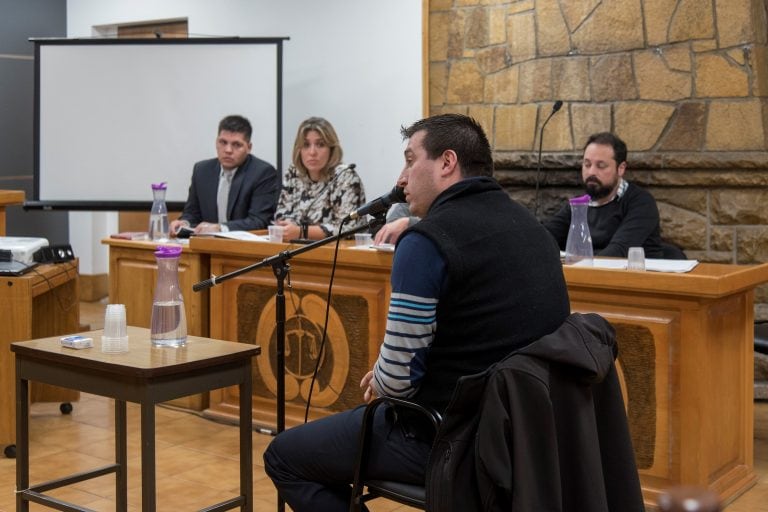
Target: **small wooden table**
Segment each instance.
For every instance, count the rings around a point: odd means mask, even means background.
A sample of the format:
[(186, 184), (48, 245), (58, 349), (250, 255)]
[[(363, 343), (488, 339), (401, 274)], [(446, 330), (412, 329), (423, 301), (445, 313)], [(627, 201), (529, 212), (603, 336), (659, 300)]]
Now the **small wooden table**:
[[(94, 339), (94, 348), (77, 350), (61, 347), (59, 336), (14, 343), (10, 347), (16, 356), (17, 488), (17, 511), (28, 511), (30, 501), (61, 510), (62, 501), (45, 495), (46, 491), (111, 473), (116, 474), (116, 511), (127, 511), (127, 471), (126, 402), (139, 403), (141, 408), (142, 511), (150, 512), (156, 511), (155, 404), (172, 399), (221, 387), (237, 385), (241, 396), (239, 421), (240, 429), (240, 495), (204, 509), (210, 511), (228, 510), (237, 507), (244, 511), (253, 511), (252, 454), (251, 359), (261, 351), (259, 346), (189, 336), (186, 346), (178, 348), (151, 347), (148, 328), (129, 327), (129, 352), (121, 354), (106, 354), (101, 352), (101, 330), (81, 333)], [(70, 388), (115, 399), (115, 463), (89, 471), (30, 486), (29, 479), (29, 380)], [(66, 510), (89, 510), (68, 503)]]

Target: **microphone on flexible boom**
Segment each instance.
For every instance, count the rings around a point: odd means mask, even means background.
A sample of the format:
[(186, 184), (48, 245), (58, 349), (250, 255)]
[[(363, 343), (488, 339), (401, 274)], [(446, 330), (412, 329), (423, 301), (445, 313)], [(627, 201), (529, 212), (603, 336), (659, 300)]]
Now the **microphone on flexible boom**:
[(557, 100), (553, 105), (551, 112), (541, 127), (539, 137), (539, 143), (537, 163), (537, 169), (535, 181), (536, 181), (535, 186), (534, 216), (538, 218), (539, 194), (539, 178), (541, 169), (543, 137), (544, 129), (551, 118), (560, 110), (563, 105), (563, 101)]
[(366, 215), (370, 215), (374, 216), (383, 212), (386, 212), (392, 204), (406, 202), (404, 191), (402, 187), (395, 186), (390, 192), (374, 200), (367, 203), (361, 207), (347, 215), (346, 220), (353, 220)]

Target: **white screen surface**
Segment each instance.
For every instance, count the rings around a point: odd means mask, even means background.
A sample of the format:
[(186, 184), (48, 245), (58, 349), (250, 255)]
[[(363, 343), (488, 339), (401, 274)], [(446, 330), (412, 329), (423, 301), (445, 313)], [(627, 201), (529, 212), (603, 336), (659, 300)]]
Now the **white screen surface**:
[(277, 166), (278, 102), (278, 55), (276, 43), (257, 44), (254, 39), (232, 44), (220, 40), (185, 42), (139, 42), (107, 43), (100, 41), (67, 42), (63, 44), (39, 42), (39, 87), (38, 96), (39, 138), (37, 143), (36, 200), (42, 203), (70, 202), (91, 203), (91, 209), (120, 209), (120, 202), (152, 202), (151, 183), (168, 182), (168, 202), (182, 202), (186, 200), (193, 164), (197, 161), (214, 157), (218, 122), (228, 114), (241, 114), (253, 124), (253, 154)]

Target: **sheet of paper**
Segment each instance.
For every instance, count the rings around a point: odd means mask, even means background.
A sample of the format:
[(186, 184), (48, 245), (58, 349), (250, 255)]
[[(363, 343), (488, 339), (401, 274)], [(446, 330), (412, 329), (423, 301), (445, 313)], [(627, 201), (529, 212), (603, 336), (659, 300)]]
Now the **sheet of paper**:
[[(681, 273), (689, 272), (699, 264), (698, 260), (676, 260), (662, 259), (646, 258), (646, 271)], [(592, 266), (596, 268), (613, 269), (627, 269), (627, 259), (617, 258), (594, 258)], [(590, 266), (583, 262), (578, 262), (573, 266)]]

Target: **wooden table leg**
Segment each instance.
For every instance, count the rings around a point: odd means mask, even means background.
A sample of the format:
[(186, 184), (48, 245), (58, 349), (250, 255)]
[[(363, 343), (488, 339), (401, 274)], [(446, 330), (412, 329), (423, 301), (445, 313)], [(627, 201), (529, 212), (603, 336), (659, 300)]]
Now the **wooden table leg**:
[(243, 381), (239, 386), (240, 402), (239, 406), (240, 412), (240, 468), (241, 492), (245, 499), (245, 503), (241, 510), (248, 512), (253, 512), (253, 483), (252, 472), (253, 468), (252, 453), (252, 437), (253, 433), (252, 420), (252, 408), (251, 404), (252, 388), (251, 366), (250, 361), (243, 371), (244, 375)]
[(127, 512), (127, 421), (126, 402), (121, 400), (115, 399), (115, 459), (118, 466), (116, 473), (116, 510), (119, 512)]
[[(17, 378), (16, 383), (16, 486), (16, 508), (17, 512), (29, 512), (29, 503), (20, 492), (29, 488), (29, 381)], [(19, 375), (19, 367), (17, 361), (16, 370), (16, 374)]]
[(141, 449), (142, 512), (156, 512), (156, 478), (155, 443), (155, 416), (154, 403), (143, 401), (141, 404)]

